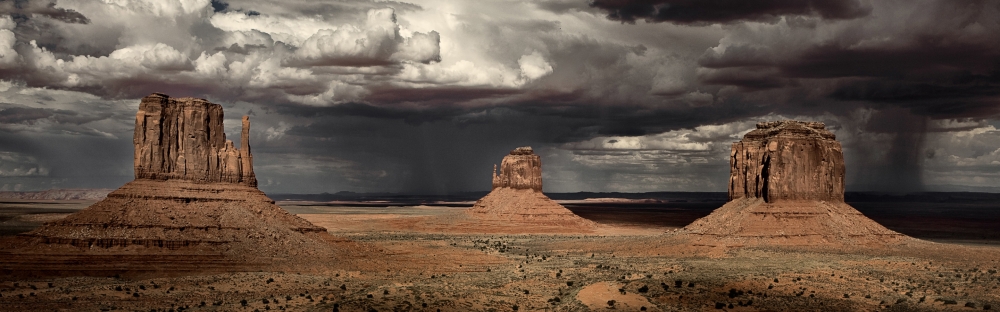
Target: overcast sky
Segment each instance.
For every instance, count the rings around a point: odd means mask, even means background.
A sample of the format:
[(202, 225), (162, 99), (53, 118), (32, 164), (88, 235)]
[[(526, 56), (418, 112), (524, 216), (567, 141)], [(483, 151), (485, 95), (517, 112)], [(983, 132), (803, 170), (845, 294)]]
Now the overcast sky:
[(844, 146), (849, 191), (1000, 191), (1000, 1), (894, 0), (543, 0), (425, 0), (403, 1), (320, 0), (0, 0), (0, 190), (40, 190), (52, 188), (115, 188), (132, 179), (132, 132), (139, 99), (153, 92), (204, 98), (224, 106), (228, 136), (237, 139), (241, 115), (251, 115), (251, 141), (260, 188), (269, 193), (372, 192), (439, 193), (489, 190), (493, 165), (514, 147), (530, 145), (542, 156), (546, 192), (607, 191), (726, 191), (730, 145), (762, 120), (792, 119), (824, 121)]

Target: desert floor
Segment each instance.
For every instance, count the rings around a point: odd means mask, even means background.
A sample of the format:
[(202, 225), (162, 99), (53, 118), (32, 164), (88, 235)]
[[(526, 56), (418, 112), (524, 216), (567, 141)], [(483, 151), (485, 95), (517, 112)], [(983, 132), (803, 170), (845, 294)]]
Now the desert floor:
[[(111, 277), (58, 277), (25, 279), (0, 275), (0, 311), (81, 311), (112, 310), (135, 311), (258, 311), (277, 310), (302, 311), (665, 311), (717, 310), (754, 311), (849, 311), (1000, 310), (1000, 222), (981, 207), (918, 205), (899, 218), (900, 205), (883, 203), (855, 204), (862, 212), (890, 228), (920, 239), (903, 246), (876, 250), (835, 250), (719, 249), (683, 245), (670, 233), (710, 211), (722, 203), (686, 203), (674, 205), (566, 205), (578, 214), (602, 224), (595, 233), (501, 234), (475, 234), (476, 228), (438, 231), (428, 226), (462, 211), (461, 207), (349, 205), (311, 202), (278, 202), (283, 207), (351, 242), (353, 251), (336, 261), (297, 271), (202, 274), (174, 276), (122, 275)], [(6, 239), (87, 206), (90, 202), (23, 201), (7, 200), (0, 204), (0, 232)]]

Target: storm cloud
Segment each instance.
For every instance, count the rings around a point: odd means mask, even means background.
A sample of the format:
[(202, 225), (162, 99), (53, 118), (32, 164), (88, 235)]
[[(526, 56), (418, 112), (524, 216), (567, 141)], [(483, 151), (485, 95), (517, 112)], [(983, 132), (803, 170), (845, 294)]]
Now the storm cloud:
[[(810, 1), (561, 1), (349, 1), (171, 0), (69, 1), (0, 1), (0, 156), (1, 184), (29, 189), (56, 187), (112, 187), (131, 179), (130, 140), (137, 99), (154, 92), (205, 98), (225, 106), (229, 135), (237, 134), (240, 115), (250, 115), (258, 177), (266, 192), (305, 193), (348, 191), (439, 193), (486, 190), (491, 166), (516, 146), (531, 145), (543, 156), (546, 191), (721, 191), (726, 188), (729, 146), (759, 121), (790, 118), (825, 121), (845, 145), (849, 190), (987, 190), (1000, 184), (998, 153), (1000, 74), (1000, 7), (994, 2), (822, 0)], [(70, 155), (64, 147), (81, 151)]]
[(28, 17), (44, 17), (68, 23), (73, 23), (86, 24), (90, 22), (88, 18), (80, 13), (70, 9), (62, 8), (56, 8), (56, 1), (40, 0), (6, 0), (0, 2), (0, 14), (5, 15), (18, 17), (20, 19), (24, 19)]
[(745, 21), (772, 22), (777, 21), (784, 16), (815, 16), (827, 19), (849, 19), (867, 15), (870, 9), (857, 0), (710, 0), (706, 1), (690, 0), (594, 0), (590, 6), (608, 11), (608, 19), (631, 23), (640, 19), (651, 22), (668, 22), (680, 24), (696, 24), (727, 23)]

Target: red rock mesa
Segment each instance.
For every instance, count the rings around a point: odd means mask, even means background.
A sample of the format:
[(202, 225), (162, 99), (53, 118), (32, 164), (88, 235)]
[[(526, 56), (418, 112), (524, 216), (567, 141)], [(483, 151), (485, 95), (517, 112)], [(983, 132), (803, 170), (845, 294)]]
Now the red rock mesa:
[(288, 261), (317, 258), (326, 259), (334, 253), (327, 241), (332, 240), (326, 230), (283, 210), (256, 187), (249, 144), (249, 119), (244, 115), (240, 149), (225, 138), (222, 107), (202, 99), (175, 98), (155, 93), (142, 99), (137, 115), (134, 138), (135, 152), (135, 180), (108, 194), (106, 198), (83, 210), (22, 235), (25, 245), (14, 250), (16, 261), (0, 261), (0, 269), (7, 271), (22, 269), (29, 270), (78, 271), (83, 274), (117, 271), (140, 272), (148, 270), (167, 271), (241, 270)]
[(492, 189), (502, 188), (521, 189), (528, 189), (542, 192), (541, 163), (540, 157), (534, 154), (530, 147), (520, 147), (510, 152), (510, 154), (504, 157), (501, 163), (501, 170), (498, 176), (494, 165)]
[(709, 215), (697, 220), (683, 229), (680, 233), (691, 235), (699, 244), (717, 246), (761, 246), (765, 245), (848, 246), (880, 245), (895, 242), (906, 237), (874, 222), (844, 202), (844, 181), (845, 170), (841, 145), (821, 122), (778, 121), (758, 123), (756, 129), (746, 134), (740, 142), (733, 142), (730, 163), (729, 202)]
[(729, 196), (731, 200), (743, 198), (761, 198), (769, 202), (784, 200), (804, 200), (843, 201), (845, 170), (841, 145), (835, 139), (835, 135), (826, 130), (824, 123), (814, 122), (779, 121), (759, 123), (756, 129), (746, 134), (743, 140), (733, 144), (730, 161), (731, 170)]
[(220, 182), (235, 183), (256, 187), (257, 183), (252, 167), (252, 158), (249, 145), (249, 116), (243, 116), (240, 149), (235, 148), (232, 142), (227, 140), (223, 128), (223, 113), (221, 105), (211, 103), (203, 99), (189, 98), (172, 98), (163, 94), (155, 93), (142, 99), (136, 118), (134, 138), (135, 152), (134, 166), (136, 179), (168, 180), (177, 179), (204, 183), (209, 182)]
[(518, 147), (503, 158), (498, 175), (496, 166), (494, 167), (492, 191), (477, 202), (466, 212), (469, 216), (488, 227), (493, 226), (507, 227), (524, 232), (540, 232), (565, 230), (576, 231), (591, 231), (596, 227), (596, 223), (578, 216), (546, 196), (542, 193), (541, 160), (530, 147)]

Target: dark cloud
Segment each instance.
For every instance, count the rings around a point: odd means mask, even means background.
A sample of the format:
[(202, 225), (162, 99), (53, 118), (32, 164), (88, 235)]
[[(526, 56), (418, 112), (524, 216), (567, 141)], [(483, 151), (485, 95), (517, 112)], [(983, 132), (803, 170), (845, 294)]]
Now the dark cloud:
[[(954, 42), (943, 34), (931, 37), (920, 33), (904, 46), (878, 46), (867, 48), (850, 47), (845, 45), (859, 43), (853, 42), (812, 46), (806, 49), (795, 58), (780, 63), (782, 70), (787, 76), (801, 78), (873, 77), (894, 78), (912, 78), (916, 79), (946, 76), (968, 76), (971, 72), (984, 70), (991, 71), (999, 70), (1000, 43), (992, 42)], [(1000, 35), (990, 37), (1000, 39)]]
[(433, 109), (423, 109), (400, 107), (386, 107), (357, 102), (350, 102), (328, 107), (306, 106), (294, 104), (281, 105), (273, 109), (276, 112), (293, 116), (310, 118), (335, 116), (344, 117), (358, 117), (371, 118), (375, 120), (401, 120), (410, 125), (419, 125), (424, 123), (453, 118), (461, 114), (463, 110), (452, 107), (444, 107)]
[(369, 90), (373, 93), (365, 99), (373, 103), (392, 105), (404, 105), (408, 103), (418, 103), (421, 105), (433, 105), (454, 103), (458, 103), (466, 101), (506, 96), (524, 92), (517, 89), (505, 88), (449, 87), (409, 88), (379, 87), (373, 87)]
[(779, 54), (770, 47), (757, 45), (749, 45), (744, 45), (728, 46), (725, 51), (721, 54), (711, 50), (704, 53), (697, 63), (702, 67), (715, 69), (741, 67), (768, 66), (776, 66), (779, 62), (778, 58)]
[(211, 8), (212, 6), (214, 12), (223, 12), (227, 10), (229, 6), (230, 5), (226, 2), (219, 0), (211, 0)]
[(544, 10), (562, 14), (573, 11), (588, 11), (594, 9), (584, 1), (570, 0), (542, 0), (540, 1), (533, 1), (533, 4)]
[(837, 82), (835, 89), (830, 93), (830, 97), (842, 101), (868, 101), (878, 103), (882, 106), (897, 106), (911, 109), (914, 113), (939, 119), (946, 118), (986, 118), (1000, 115), (1000, 108), (996, 105), (995, 96), (1000, 94), (1000, 80), (995, 73), (989, 76), (977, 76), (970, 79), (954, 78), (935, 81), (914, 81), (887, 79), (848, 79)]
[(91, 21), (85, 16), (80, 13), (73, 10), (62, 8), (57, 8), (55, 1), (47, 0), (4, 0), (0, 2), (0, 15), (21, 15), (42, 16), (68, 23), (88, 24)]
[(11, 108), (0, 109), (0, 123), (5, 123), (9, 124), (16, 123), (33, 123), (40, 119), (47, 118), (53, 116), (53, 112), (49, 109), (37, 108), (15, 107), (9, 107)]
[(679, 24), (697, 24), (728, 23), (740, 21), (754, 21), (775, 22), (780, 16), (791, 15), (818, 16), (827, 19), (848, 19), (861, 17), (866, 15), (871, 11), (858, 0), (595, 0), (589, 5), (608, 11), (608, 19), (630, 23), (640, 19), (650, 22), (667, 22)]
[[(857, 143), (851, 147), (853, 151), (850, 156), (855, 158), (852, 162), (860, 167), (852, 171), (858, 175), (850, 178), (855, 189), (873, 191), (912, 192), (925, 190), (922, 173), (923, 159), (926, 155), (925, 144), (928, 122), (926, 117), (914, 115), (901, 108), (891, 108), (875, 112), (860, 130), (862, 131)], [(887, 146), (876, 144), (870, 136), (886, 135), (890, 136)]]
[(21, 106), (12, 106), (4, 108), (0, 108), (0, 124), (26, 124), (31, 125), (43, 119), (49, 119), (56, 123), (60, 124), (79, 125), (93, 121), (102, 120), (111, 116), (111, 113), (105, 112), (91, 112), (87, 114), (82, 114), (75, 111), (56, 109), (25, 107)]
[[(699, 79), (704, 83), (739, 86), (749, 89), (793, 88), (812, 88), (824, 91), (818, 95), (846, 103), (872, 102), (909, 109), (916, 113), (934, 118), (989, 117), (998, 114), (993, 98), (1000, 93), (1000, 34), (984, 30), (993, 27), (1000, 27), (1000, 10), (990, 1), (973, 1), (957, 7), (946, 1), (932, 1), (919, 9), (912, 10), (905, 20), (886, 22), (893, 27), (877, 27), (858, 20), (830, 30), (829, 38), (818, 41), (796, 35), (812, 33), (787, 29), (783, 26), (775, 26), (770, 30), (757, 32), (753, 31), (722, 49), (709, 49), (699, 58)], [(879, 6), (879, 14), (889, 14), (894, 8)], [(787, 37), (774, 41), (776, 32), (788, 32)]]
[[(529, 132), (544, 132), (546, 140), (534, 140), (548, 145), (589, 139), (595, 136), (635, 136), (693, 127), (708, 123), (730, 122), (754, 114), (769, 114), (768, 108), (748, 107), (733, 102), (733, 106), (705, 107), (692, 110), (667, 107), (658, 108), (632, 105), (613, 106), (595, 103), (587, 104), (577, 94), (545, 97), (529, 97), (520, 102), (507, 102), (501, 105), (493, 104), (482, 106), (442, 105), (448, 102), (461, 102), (470, 98), (482, 98), (487, 91), (498, 95), (513, 92), (509, 90), (487, 90), (452, 88), (448, 89), (441, 88), (434, 90), (423, 90), (427, 98), (399, 90), (378, 93), (383, 94), (402, 93), (398, 99), (378, 104), (354, 102), (328, 107), (318, 107), (290, 104), (278, 106), (274, 111), (278, 113), (306, 118), (336, 118), (361, 117), (374, 123), (378, 121), (400, 121), (413, 131), (425, 124), (445, 124), (455, 127), (479, 127), (491, 125), (511, 130), (518, 129), (510, 134), (515, 137), (518, 131)], [(427, 99), (446, 99), (441, 102), (427, 102)], [(419, 100), (416, 105), (411, 105), (406, 99)], [(446, 93), (450, 98), (436, 93)]]
[[(489, 123), (460, 125), (448, 120), (425, 122), (419, 125), (409, 124), (402, 120), (390, 121), (368, 117), (328, 115), (310, 118), (310, 125), (296, 126), (289, 130), (281, 140), (261, 141), (255, 145), (255, 150), (281, 150), (310, 158), (330, 157), (352, 165), (350, 170), (337, 170), (343, 173), (383, 177), (376, 179), (366, 179), (362, 182), (345, 185), (341, 183), (341, 189), (368, 191), (384, 190), (423, 193), (453, 193), (463, 191), (473, 191), (488, 188), (489, 180), (488, 175), (493, 163), (499, 162), (500, 158), (514, 147), (534, 144), (545, 141), (553, 134), (541, 132), (537, 128), (526, 125), (542, 121), (529, 116), (522, 119), (506, 118)], [(255, 155), (255, 161), (266, 157)]]
[(700, 72), (698, 77), (700, 81), (707, 84), (726, 85), (737, 86), (749, 90), (778, 88), (783, 87), (789, 84), (788, 79), (782, 77), (777, 68), (762, 66), (740, 66), (742, 67), (713, 69)]
[(269, 47), (261, 44), (249, 44), (241, 45), (234, 43), (227, 47), (216, 47), (215, 51), (229, 52), (230, 53), (237, 54), (246, 55), (255, 51), (259, 51), (270, 48)]
[(89, 18), (74, 10), (62, 8), (55, 8), (55, 1), (37, 0), (0, 0), (0, 16), (9, 15), (16, 25), (13, 30), (19, 43), (23, 45), (31, 41), (65, 57), (82, 54), (89, 55), (105, 55), (112, 51), (101, 46), (102, 40), (93, 40), (76, 44), (71, 44), (69, 38), (58, 31), (60, 27), (77, 24), (78, 25), (90, 24)]
[[(56, 188), (116, 188), (133, 178), (132, 167), (132, 149), (131, 140), (122, 140), (104, 137), (88, 136), (62, 136), (32, 133), (12, 133), (0, 131), (0, 153), (7, 153), (31, 160), (27, 165), (36, 168), (36, 174), (15, 179), (4, 179), (0, 184), (24, 184), (25, 190), (34, 190)], [(86, 165), (81, 165), (81, 159), (86, 159)]]
[[(110, 165), (116, 180), (129, 177), (131, 122), (139, 98), (153, 92), (205, 98), (224, 105), (228, 116), (253, 115), (253, 140), (262, 190), (272, 192), (393, 191), (419, 193), (447, 193), (488, 189), (491, 166), (515, 146), (532, 145), (545, 158), (547, 189), (566, 191), (724, 190), (729, 144), (761, 118), (794, 118), (826, 120), (846, 145), (851, 189), (919, 191), (926, 182), (927, 162), (939, 173), (962, 165), (982, 173), (990, 170), (996, 143), (986, 134), (971, 143), (948, 143), (946, 135), (963, 131), (989, 134), (1000, 111), (995, 101), (1000, 91), (1000, 43), (997, 6), (988, 1), (953, 2), (932, 0), (844, 1), (582, 1), (556, 0), (525, 2), (493, 1), (427, 3), (425, 7), (389, 1), (220, 0), (189, 7), (165, 0), (161, 11), (127, 4), (112, 9), (99, 2), (73, 2), (73, 8), (91, 18), (90, 24), (71, 24), (19, 12), (0, 31), (0, 50), (9, 46), (16, 59), (0, 59), (0, 101), (0, 135), (0, 151), (19, 159), (18, 166), (50, 175), (17, 178), (86, 181), (91, 167)], [(93, 147), (74, 159), (57, 155), (65, 141), (83, 136)], [(123, 155), (124, 166), (104, 163), (101, 147)], [(973, 144), (974, 152), (963, 153), (964, 144)]]
[(358, 15), (373, 9), (393, 8), (398, 14), (423, 10), (419, 5), (402, 1), (381, 1), (359, 0), (329, 1), (314, 1), (310, 0), (300, 1), (293, 0), (277, 2), (266, 0), (231, 0), (225, 2), (229, 11), (248, 12), (293, 16), (307, 15), (312, 16), (320, 16), (332, 20), (345, 20), (356, 19)]

